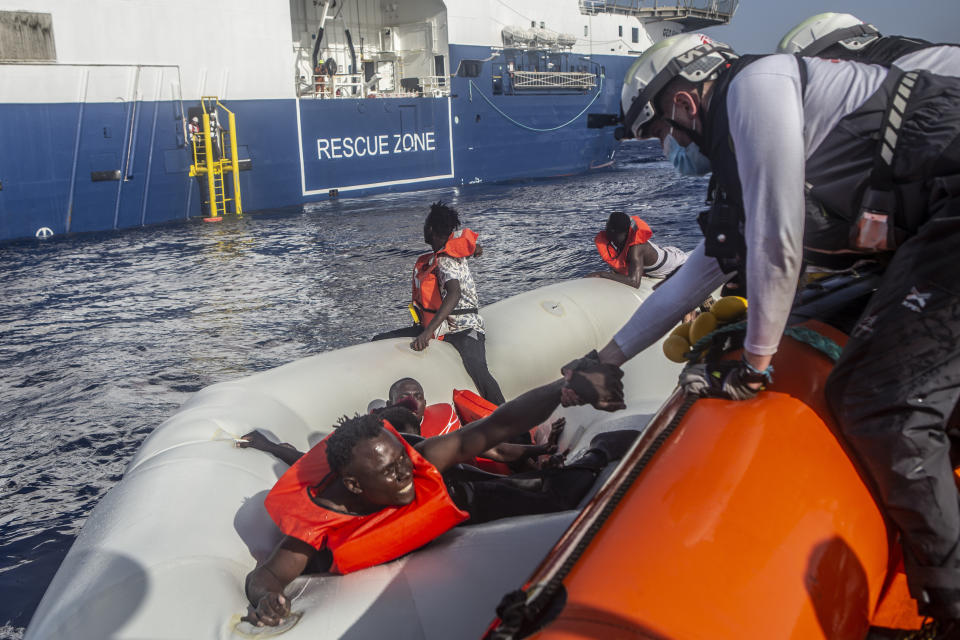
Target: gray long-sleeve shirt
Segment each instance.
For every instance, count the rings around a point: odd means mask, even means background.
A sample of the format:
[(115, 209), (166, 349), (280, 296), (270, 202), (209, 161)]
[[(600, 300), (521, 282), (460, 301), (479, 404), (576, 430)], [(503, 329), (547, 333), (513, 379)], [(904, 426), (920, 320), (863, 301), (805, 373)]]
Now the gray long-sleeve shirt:
[[(730, 134), (736, 154), (744, 200), (747, 253), (747, 278), (751, 289), (745, 349), (762, 356), (775, 354), (794, 298), (802, 260), (804, 213), (804, 164), (840, 120), (860, 106), (876, 91), (888, 73), (882, 66), (807, 58), (808, 84), (802, 93), (798, 64), (792, 55), (773, 55), (749, 65), (732, 80), (727, 94)], [(650, 296), (613, 339), (628, 358), (652, 344), (726, 279), (714, 260), (705, 256), (702, 242), (679, 271)]]

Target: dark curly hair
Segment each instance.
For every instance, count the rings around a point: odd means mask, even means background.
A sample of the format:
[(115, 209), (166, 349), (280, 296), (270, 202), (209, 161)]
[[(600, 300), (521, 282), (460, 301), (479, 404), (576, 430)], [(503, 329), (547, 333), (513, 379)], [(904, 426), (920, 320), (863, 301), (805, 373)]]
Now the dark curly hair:
[(382, 418), (376, 415), (356, 415), (352, 418), (343, 417), (339, 420), (339, 424), (327, 441), (326, 450), (327, 461), (332, 472), (339, 474), (353, 459), (353, 450), (360, 441), (376, 438), (384, 432)]
[(444, 237), (448, 236), (455, 230), (459, 228), (461, 224), (458, 212), (454, 209), (440, 201), (431, 204), (430, 211), (425, 221), (425, 226), (433, 230), (433, 232)]

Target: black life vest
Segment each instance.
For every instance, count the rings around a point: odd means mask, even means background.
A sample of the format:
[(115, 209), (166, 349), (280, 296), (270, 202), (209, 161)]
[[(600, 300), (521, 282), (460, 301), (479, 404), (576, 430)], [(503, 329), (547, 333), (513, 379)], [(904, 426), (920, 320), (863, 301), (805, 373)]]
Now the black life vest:
[(820, 58), (849, 60), (863, 63), (880, 65), (888, 68), (899, 58), (923, 49), (934, 47), (945, 46), (920, 39), (901, 36), (884, 36), (875, 40), (866, 46), (858, 50), (850, 50), (838, 43), (827, 48), (815, 56)]
[[(960, 133), (960, 79), (919, 72), (904, 73), (894, 69), (868, 101), (846, 116), (830, 131), (805, 164), (806, 209), (804, 227), (804, 254), (808, 263), (840, 269), (865, 255), (851, 244), (864, 205), (878, 202), (891, 211), (891, 246), (915, 232), (928, 216), (932, 179), (941, 182), (940, 188), (952, 193), (960, 175), (960, 156), (953, 141)], [(729, 128), (726, 98), (730, 83), (741, 70), (764, 56), (745, 56), (731, 63), (715, 84), (710, 109), (706, 115), (704, 141), (713, 171), (708, 200), (712, 206), (697, 219), (704, 231), (706, 255), (715, 257), (724, 273), (737, 272), (745, 287), (746, 244), (744, 237), (744, 209), (741, 183)], [(888, 162), (882, 162), (883, 138), (895, 109), (898, 138), (894, 152)], [(802, 89), (806, 89), (806, 63), (798, 56)], [(893, 100), (904, 92), (904, 81), (909, 83), (908, 100)]]

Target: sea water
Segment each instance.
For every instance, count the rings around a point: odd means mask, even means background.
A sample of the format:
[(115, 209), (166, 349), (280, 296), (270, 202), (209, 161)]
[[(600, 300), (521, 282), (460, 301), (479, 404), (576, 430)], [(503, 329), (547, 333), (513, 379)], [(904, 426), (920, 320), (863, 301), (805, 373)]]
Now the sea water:
[[(699, 238), (695, 214), (703, 208), (706, 180), (680, 177), (664, 160), (656, 142), (622, 144), (613, 168), (566, 178), (440, 189), (339, 200), (205, 223), (196, 220), (132, 230), (18, 242), (0, 246), (0, 638), (19, 638), (89, 511), (122, 476), (126, 464), (148, 434), (200, 388), (366, 340), (378, 332), (409, 325), (410, 274), (415, 257), (426, 251), (421, 227), (431, 202), (441, 200), (457, 208), (465, 225), (479, 232), (484, 254), (470, 262), (482, 304), (604, 268), (592, 240), (614, 209), (643, 217), (654, 230), (654, 242), (692, 250)], [(382, 389), (370, 389), (370, 398), (384, 395)]]

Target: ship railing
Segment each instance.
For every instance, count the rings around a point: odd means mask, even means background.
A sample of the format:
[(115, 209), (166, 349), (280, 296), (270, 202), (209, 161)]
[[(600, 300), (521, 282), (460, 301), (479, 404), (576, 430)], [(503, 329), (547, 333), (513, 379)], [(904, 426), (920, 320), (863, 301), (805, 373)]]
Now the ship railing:
[(419, 77), (422, 91), (410, 91), (402, 89), (394, 90), (379, 90), (368, 87), (361, 74), (339, 74), (332, 76), (327, 76), (317, 81), (313, 91), (303, 91), (299, 94), (301, 98), (311, 95), (316, 98), (331, 99), (339, 99), (364, 97), (387, 98), (407, 98), (427, 96), (432, 97), (445, 97), (450, 95), (450, 78), (444, 75)]
[(588, 72), (548, 72), (514, 71), (512, 75), (512, 85), (515, 90), (535, 90), (558, 89), (590, 90), (596, 86), (596, 75)]
[(338, 75), (329, 76), (329, 80), (324, 89), (327, 98), (352, 98), (364, 96), (364, 83), (362, 74), (336, 74)]
[(724, 24), (728, 23), (738, 7), (739, 0), (579, 0), (580, 12), (587, 15), (606, 13), (634, 16), (642, 20), (671, 20), (687, 23), (695, 29), (716, 24)]
[(444, 97), (450, 95), (449, 78), (444, 75), (436, 75), (434, 76), (424, 76), (420, 78), (424, 96), (437, 97)]

